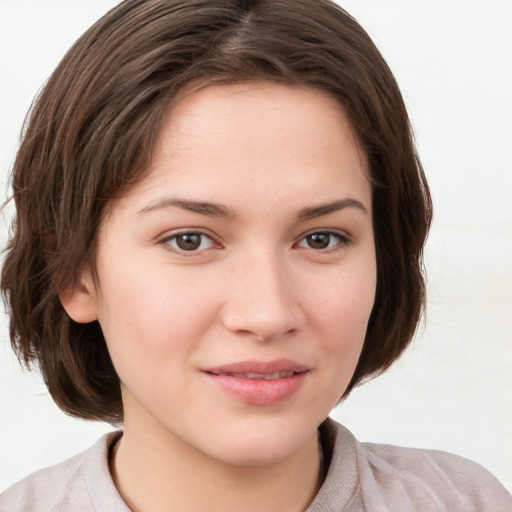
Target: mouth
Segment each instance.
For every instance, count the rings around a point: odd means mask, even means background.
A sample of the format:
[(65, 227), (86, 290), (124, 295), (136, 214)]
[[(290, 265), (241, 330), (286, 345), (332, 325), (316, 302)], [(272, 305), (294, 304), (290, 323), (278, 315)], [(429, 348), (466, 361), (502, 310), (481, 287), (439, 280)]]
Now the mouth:
[(297, 373), (302, 373), (310, 370), (307, 366), (291, 359), (279, 359), (270, 361), (262, 361), (250, 360), (231, 363), (204, 369), (205, 372), (217, 375), (223, 375), (236, 376), (254, 379), (267, 378), (273, 379), (289, 377)]
[(283, 360), (267, 362), (249, 361), (225, 365), (219, 367), (202, 370), (208, 381), (223, 393), (238, 401), (247, 404), (263, 406), (275, 405), (285, 401), (297, 393), (301, 388), (310, 370), (308, 367), (291, 360)]
[(215, 375), (219, 375), (223, 376), (245, 378), (250, 379), (254, 379), (273, 380), (286, 378), (291, 377), (297, 373), (301, 372), (287, 371), (279, 371), (271, 374), (256, 373), (248, 372), (241, 373), (229, 372), (213, 373), (215, 372), (206, 372)]

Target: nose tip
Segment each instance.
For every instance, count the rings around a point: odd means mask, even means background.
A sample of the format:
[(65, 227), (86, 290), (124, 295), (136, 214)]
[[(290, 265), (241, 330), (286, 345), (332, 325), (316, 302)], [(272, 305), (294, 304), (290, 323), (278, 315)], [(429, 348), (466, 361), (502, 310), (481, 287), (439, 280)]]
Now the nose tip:
[(229, 299), (225, 304), (223, 312), (223, 324), (230, 331), (262, 341), (269, 341), (283, 336), (290, 335), (297, 331), (302, 325), (304, 318), (294, 292), (293, 280), (286, 278), (282, 269), (267, 267), (263, 270), (260, 265), (259, 271), (246, 271), (233, 282), (230, 287)]
[(275, 310), (272, 315), (262, 314), (261, 310), (250, 308), (245, 315), (240, 313), (240, 308), (236, 313), (232, 312), (228, 315), (226, 315), (224, 323), (229, 330), (238, 334), (253, 338), (259, 341), (269, 341), (287, 335), (293, 334), (297, 329), (296, 323), (292, 321), (292, 316), (291, 312), (285, 312), (279, 313)]

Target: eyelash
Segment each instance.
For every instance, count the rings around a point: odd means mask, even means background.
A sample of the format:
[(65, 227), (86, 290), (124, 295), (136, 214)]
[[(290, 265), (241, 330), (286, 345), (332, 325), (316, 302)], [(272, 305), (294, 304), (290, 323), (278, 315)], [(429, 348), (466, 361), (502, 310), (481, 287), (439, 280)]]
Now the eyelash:
[[(201, 231), (183, 231), (166, 237), (160, 240), (159, 243), (165, 246), (167, 250), (182, 254), (187, 254), (191, 255), (199, 253), (213, 247), (216, 243), (212, 237)], [(341, 248), (349, 246), (352, 242), (351, 238), (345, 234), (337, 231), (327, 230), (316, 230), (302, 236), (294, 246), (313, 250), (320, 253), (328, 253), (333, 252)], [(188, 250), (178, 247), (173, 247), (171, 243), (184, 236), (195, 237), (200, 237), (199, 245), (196, 249)], [(306, 247), (299, 245), (302, 241), (307, 241), (308, 237), (319, 236), (317, 235), (330, 237), (328, 246), (324, 248), (315, 248), (307, 246)], [(211, 246), (200, 249), (204, 239), (209, 240)], [(333, 237), (338, 241), (334, 245), (330, 246)]]

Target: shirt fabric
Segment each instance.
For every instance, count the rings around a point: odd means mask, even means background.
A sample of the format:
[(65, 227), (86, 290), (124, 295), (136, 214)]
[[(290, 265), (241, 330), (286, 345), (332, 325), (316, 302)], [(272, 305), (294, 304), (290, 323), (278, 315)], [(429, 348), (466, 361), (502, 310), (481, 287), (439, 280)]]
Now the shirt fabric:
[[(494, 477), (478, 464), (457, 456), (443, 452), (358, 442), (346, 428), (328, 418), (320, 427), (326, 473), (325, 480), (317, 495), (305, 512), (512, 512), (512, 497)], [(108, 455), (111, 445), (121, 436), (121, 432), (114, 432), (104, 436), (88, 450), (52, 467), (35, 472), (0, 495), (0, 512), (130, 512), (115, 487), (108, 468)]]

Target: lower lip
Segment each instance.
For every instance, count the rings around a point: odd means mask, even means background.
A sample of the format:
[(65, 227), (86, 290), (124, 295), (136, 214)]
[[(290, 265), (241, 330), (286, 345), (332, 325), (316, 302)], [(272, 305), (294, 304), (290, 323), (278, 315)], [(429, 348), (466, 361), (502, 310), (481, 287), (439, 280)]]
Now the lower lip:
[(223, 391), (240, 401), (248, 404), (264, 406), (275, 405), (289, 398), (299, 391), (305, 380), (307, 372), (301, 372), (289, 377), (274, 379), (252, 379), (232, 376), (203, 373), (211, 382)]

